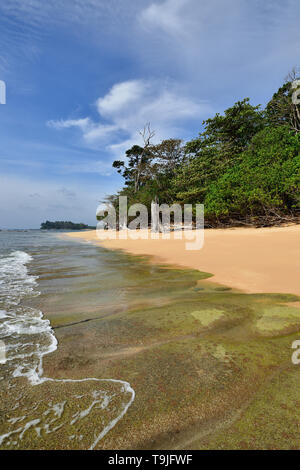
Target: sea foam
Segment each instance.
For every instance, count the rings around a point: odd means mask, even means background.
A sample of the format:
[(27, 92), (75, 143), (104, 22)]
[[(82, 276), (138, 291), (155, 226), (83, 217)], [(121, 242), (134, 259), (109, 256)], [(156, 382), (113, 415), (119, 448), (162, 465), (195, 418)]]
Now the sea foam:
[[(68, 435), (68, 428), (80, 423), (82, 425), (91, 413), (101, 413), (101, 410), (108, 409), (116, 394), (109, 395), (107, 391), (99, 389), (100, 384), (110, 384), (119, 386), (119, 394), (124, 397), (117, 411), (111, 419), (106, 419), (102, 429), (95, 430), (88, 447), (93, 450), (98, 443), (118, 422), (123, 417), (134, 400), (136, 394), (129, 383), (124, 381), (111, 379), (84, 378), (79, 380), (65, 379), (54, 379), (43, 376), (43, 357), (55, 351), (58, 347), (58, 343), (50, 324), (49, 320), (45, 319), (41, 311), (23, 305), (22, 299), (40, 294), (36, 289), (38, 276), (33, 276), (28, 272), (27, 265), (33, 258), (23, 251), (14, 251), (10, 255), (0, 257), (0, 339), (5, 343), (7, 356), (5, 365), (0, 365), (0, 380), (12, 378), (26, 378), (34, 388), (48, 381), (56, 385), (63, 383), (76, 387), (86, 381), (89, 386), (88, 391), (82, 395), (72, 395), (72, 401), (76, 401), (77, 407), (74, 413), (66, 400), (58, 403), (49, 402), (39, 417), (39, 402), (33, 410), (26, 410), (26, 415), (8, 417), (6, 430), (0, 437), (0, 444), (2, 448), (9, 447), (20, 447), (27, 432), (35, 431), (36, 439), (58, 431), (64, 428), (64, 435)], [(77, 435), (73, 433), (69, 438), (74, 446), (83, 439), (83, 435)], [(98, 384), (96, 389), (90, 390), (90, 384)], [(16, 410), (20, 404), (16, 403)], [(90, 401), (87, 407), (86, 401)], [(64, 420), (64, 414), (68, 415)]]

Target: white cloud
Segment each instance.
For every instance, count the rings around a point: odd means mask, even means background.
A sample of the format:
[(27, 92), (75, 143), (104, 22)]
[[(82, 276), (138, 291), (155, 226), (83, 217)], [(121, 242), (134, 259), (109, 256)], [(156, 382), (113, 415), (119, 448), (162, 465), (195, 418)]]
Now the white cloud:
[[(0, 74), (10, 75), (12, 70), (18, 70), (19, 64), (23, 62), (34, 62), (42, 53), (44, 40), (50, 38), (54, 30), (60, 29), (66, 34), (70, 34), (88, 40), (96, 46), (100, 43), (99, 38), (103, 38), (106, 34), (123, 35), (123, 45), (125, 41), (123, 32), (135, 21), (136, 11), (146, 5), (137, 5), (133, 2), (124, 0), (23, 0), (6, 0), (0, 2), (1, 34)], [(110, 41), (107, 41), (107, 49)]]
[(287, 0), (283, 2), (279, 0), (209, 0), (153, 0), (138, 16), (138, 22), (143, 40), (140, 47), (140, 57), (150, 56), (154, 48), (159, 48), (159, 53), (155, 57), (155, 67), (167, 69), (179, 80), (186, 81), (197, 95), (200, 85), (205, 89), (206, 97), (221, 102), (225, 96), (225, 101), (256, 95), (260, 101), (262, 96), (266, 97), (266, 90), (275, 83), (279, 85), (289, 70), (299, 63), (300, 37), (299, 19), (300, 9), (299, 0)]
[[(288, 26), (296, 26), (295, 14), (299, 9), (299, 0), (287, 0), (283, 3), (279, 0), (264, 0), (264, 2), (257, 0), (251, 2), (245, 0), (212, 0), (208, 2), (204, 0), (164, 0), (159, 2), (155, 0), (138, 14), (138, 18), (141, 25), (148, 28), (153, 32), (153, 28), (160, 29), (168, 34), (183, 33), (193, 38), (198, 48), (204, 45), (197, 43), (196, 33), (199, 38), (204, 32), (208, 39), (207, 33), (211, 33), (210, 40), (216, 32), (220, 42), (230, 36), (240, 36), (242, 32), (249, 34), (255, 39), (256, 34), (266, 34), (270, 33), (275, 36), (279, 31), (288, 34)], [(233, 29), (227, 28), (234, 25)], [(209, 43), (205, 44), (209, 47)]]
[(92, 122), (88, 129), (84, 132), (84, 137), (86, 141), (87, 142), (93, 144), (94, 142), (101, 141), (108, 138), (115, 132), (118, 130), (117, 126), (113, 125), (107, 125), (97, 124)]
[(130, 81), (123, 82), (114, 85), (109, 92), (104, 97), (100, 97), (96, 102), (99, 114), (104, 117), (110, 117), (121, 111), (128, 108), (129, 105), (134, 105), (140, 101), (145, 95), (148, 86), (146, 82), (139, 80), (132, 80)]
[(82, 118), (84, 119), (80, 119), (74, 120), (76, 119), (52, 121), (54, 120), (52, 120), (48, 121), (47, 125), (54, 128), (59, 130), (62, 129), (74, 127), (78, 127), (80, 129), (84, 132), (88, 130), (92, 124), (89, 118)]
[(154, 26), (172, 34), (176, 34), (184, 32), (184, 23), (182, 20), (182, 16), (184, 8), (190, 3), (190, 0), (167, 0), (162, 3), (153, 3), (148, 7), (143, 10), (140, 15), (139, 19), (142, 24), (147, 27), (152, 27)]
[(101, 24), (103, 28), (107, 23), (108, 18), (114, 18), (116, 24), (119, 18), (129, 16), (132, 12), (132, 8), (129, 3), (119, 0), (112, 0), (109, 2), (106, 0), (63, 0), (47, 0), (47, 3), (43, 0), (7, 0), (1, 3), (0, 8), (3, 14), (12, 16), (31, 25), (35, 30), (46, 25), (57, 24), (65, 25), (66, 23), (85, 24)]
[(96, 107), (99, 114), (99, 122), (92, 121), (89, 117), (76, 120), (67, 120), (51, 121), (50, 125), (57, 129), (76, 127), (82, 131), (84, 141), (89, 145), (100, 145), (113, 153), (122, 151), (129, 145), (135, 143), (140, 139), (139, 132), (148, 121), (156, 133), (156, 140), (173, 137), (182, 137), (182, 129), (188, 120), (199, 120), (212, 114), (213, 110), (209, 103), (200, 100), (196, 101), (186, 96), (183, 89), (175, 84), (146, 80), (132, 80), (115, 84), (106, 95), (99, 98), (96, 102)]
[(72, 128), (77, 128), (81, 130), (83, 134), (86, 141), (93, 143), (93, 142), (104, 138), (109, 135), (116, 130), (117, 130), (116, 126), (112, 125), (98, 124), (94, 123), (91, 119), (87, 117), (87, 118), (78, 119), (56, 120), (51, 120), (47, 122), (47, 126), (53, 128), (57, 130)]

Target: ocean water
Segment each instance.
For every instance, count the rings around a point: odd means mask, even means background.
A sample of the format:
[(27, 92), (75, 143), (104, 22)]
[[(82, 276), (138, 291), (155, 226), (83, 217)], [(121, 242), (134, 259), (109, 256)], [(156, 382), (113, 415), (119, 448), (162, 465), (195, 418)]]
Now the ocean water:
[[(88, 449), (101, 448), (101, 441), (128, 412), (135, 399), (135, 391), (120, 361), (118, 368), (104, 369), (109, 357), (122, 356), (124, 350), (126, 355), (132, 346), (134, 353), (144, 341), (154, 341), (161, 330), (147, 324), (147, 316), (140, 321), (133, 320), (131, 312), (155, 308), (186, 297), (186, 290), (194, 287), (197, 280), (208, 276), (192, 271), (175, 270), (149, 264), (146, 259), (134, 257), (66, 237), (62, 232), (30, 230), (26, 231), (0, 231), (0, 370), (0, 449)], [(135, 378), (135, 363), (130, 362)]]
[[(300, 299), (290, 294), (244, 294), (206, 280), (210, 274), (150, 264), (145, 257), (136, 257), (70, 238), (59, 232), (0, 231), (0, 449), (126, 449), (139, 448), (164, 449), (185, 448), (185, 442), (193, 443), (202, 423), (216, 422), (217, 426), (247, 406), (258, 390), (263, 391), (277, 367), (278, 375), (289, 365), (293, 379), (284, 389), (291, 398), (280, 398), (280, 403), (294, 403), (286, 410), (293, 410), (284, 419), (296, 424), (294, 412), (300, 380), (299, 372), (291, 364), (291, 344), (299, 338), (300, 310), (287, 305)], [(278, 447), (276, 438), (282, 430), (282, 405), (268, 409), (272, 404), (266, 387), (266, 399), (253, 414), (253, 425), (256, 433), (263, 408), (265, 416), (278, 416), (269, 427), (259, 427), (257, 444), (259, 448), (262, 435), (270, 436), (270, 448)], [(299, 429), (295, 427), (293, 441), (296, 447), (299, 441)], [(237, 430), (237, 448), (241, 438)], [(248, 418), (242, 429), (248, 429)], [(252, 447), (252, 431), (248, 437)], [(194, 419), (200, 415), (200, 424)], [(224, 433), (220, 447), (226, 438)], [(213, 442), (210, 448), (218, 448)]]
[[(2, 396), (2, 409), (4, 404), (7, 411), (7, 417), (1, 420), (0, 448), (20, 448), (27, 447), (26, 436), (32, 443), (33, 448), (41, 439), (40, 447), (45, 447), (45, 440), (53, 433), (63, 433), (76, 449), (83, 440), (85, 447), (93, 449), (99, 441), (124, 415), (134, 399), (134, 391), (126, 381), (85, 377), (80, 379), (57, 379), (45, 376), (43, 369), (43, 357), (58, 349), (58, 342), (49, 320), (45, 318), (42, 311), (27, 304), (40, 295), (39, 286), (39, 266), (48, 266), (51, 271), (55, 265), (55, 271), (66, 269), (89, 272), (88, 260), (93, 255), (93, 247), (60, 238), (57, 233), (34, 231), (0, 231), (0, 337), (2, 349), (2, 360), (0, 366), (0, 380)], [(67, 400), (54, 402), (55, 398), (48, 401), (41, 399), (42, 392), (31, 392), (31, 401), (28, 397), (28, 391), (47, 383), (49, 389), (54, 389), (54, 397), (58, 396), (57, 387), (62, 384), (70, 386), (74, 389), (67, 393)], [(89, 438), (87, 443), (82, 430), (84, 423), (93, 414), (99, 415), (98, 427)], [(76, 428), (81, 428), (80, 433), (76, 433)]]

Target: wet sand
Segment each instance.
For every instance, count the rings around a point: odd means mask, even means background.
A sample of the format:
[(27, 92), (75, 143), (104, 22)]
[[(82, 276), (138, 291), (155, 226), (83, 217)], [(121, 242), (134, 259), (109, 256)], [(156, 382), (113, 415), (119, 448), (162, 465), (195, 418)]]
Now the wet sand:
[[(206, 230), (205, 245), (201, 251), (186, 251), (184, 240), (98, 240), (95, 231), (72, 233), (71, 237), (99, 244), (112, 250), (124, 250), (135, 255), (143, 263), (141, 255), (150, 255), (153, 271), (161, 269), (177, 282), (172, 288), (181, 289), (180, 296), (158, 306), (143, 306), (127, 310), (118, 317), (106, 318), (106, 329), (111, 346), (107, 351), (100, 343), (90, 357), (102, 357), (97, 375), (113, 377), (121, 368), (122, 374), (132, 385), (136, 393), (136, 400), (125, 417), (102, 442), (102, 448), (175, 449), (299, 449), (299, 420), (298, 393), (300, 381), (300, 368), (294, 365), (291, 360), (293, 342), (299, 339), (300, 323), (299, 294), (298, 246), (299, 226), (268, 229)], [(169, 290), (173, 282), (166, 284), (150, 271), (146, 285), (154, 293), (160, 285)], [(182, 276), (193, 276), (203, 276), (194, 280), (194, 285), (182, 284)], [(116, 336), (122, 339), (123, 347), (116, 350)], [(182, 267), (197, 268), (189, 272)], [(96, 345), (94, 339), (87, 344)]]
[[(0, 448), (49, 449), (101, 449), (299, 449), (300, 435), (300, 409), (299, 402), (300, 368), (291, 362), (293, 342), (299, 340), (300, 324), (300, 309), (296, 306), (297, 296), (288, 294), (248, 294), (214, 283), (214, 277), (200, 271), (149, 264), (145, 258), (104, 249), (94, 243), (80, 243), (80, 238), (66, 238), (51, 244), (42, 242), (41, 254), (34, 254), (29, 273), (37, 276), (40, 295), (24, 301), (44, 314), (45, 319), (49, 319), (58, 343), (57, 349), (43, 358), (43, 376), (53, 378), (33, 387), (26, 378), (5, 376), (0, 389), (0, 433), (14, 432), (0, 443)], [(118, 393), (118, 385), (111, 380), (127, 381), (135, 392), (135, 399), (122, 419), (99, 440), (99, 435), (116, 416), (128, 397)], [(114, 399), (103, 409), (107, 395)]]
[(66, 234), (71, 237), (78, 238), (98, 243), (109, 249), (121, 249), (136, 255), (148, 255), (152, 257), (152, 261), (196, 269), (205, 272), (213, 273), (212, 282), (218, 283), (250, 293), (287, 293), (300, 295), (300, 225), (291, 225), (291, 226), (268, 228), (250, 228), (216, 229), (205, 230), (205, 239), (203, 249), (195, 251), (189, 251), (185, 249), (186, 240), (175, 240), (173, 233), (170, 240), (162, 239), (156, 240), (150, 239), (128, 240), (105, 240), (109, 232), (100, 231), (101, 241), (95, 231), (75, 232)]

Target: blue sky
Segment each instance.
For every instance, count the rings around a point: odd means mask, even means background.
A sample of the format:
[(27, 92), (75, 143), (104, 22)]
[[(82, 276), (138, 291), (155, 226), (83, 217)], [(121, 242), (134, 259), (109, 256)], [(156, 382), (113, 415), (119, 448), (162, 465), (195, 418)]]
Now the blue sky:
[(71, 220), (94, 224), (96, 207), (101, 199), (121, 187), (123, 181), (111, 168), (112, 161), (123, 156), (126, 149), (139, 141), (138, 131), (149, 121), (156, 132), (156, 139), (175, 137), (188, 139), (196, 136), (201, 129), (202, 121), (249, 95), (253, 104), (265, 104), (280, 85), (291, 68), (300, 65), (300, 0), (53, 0), (7, 0), (0, 3), (0, 79), (5, 81), (7, 89), (7, 105), (0, 105), (0, 198), (0, 228), (38, 228), (43, 220)]

